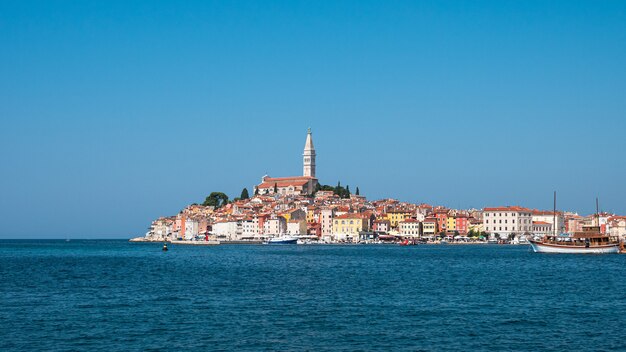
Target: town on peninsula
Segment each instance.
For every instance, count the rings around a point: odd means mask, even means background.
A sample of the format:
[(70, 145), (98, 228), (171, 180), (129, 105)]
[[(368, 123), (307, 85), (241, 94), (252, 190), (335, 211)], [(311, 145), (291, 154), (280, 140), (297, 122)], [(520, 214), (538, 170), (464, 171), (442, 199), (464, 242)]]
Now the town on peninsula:
[(353, 243), (455, 243), (460, 244), (487, 243), (523, 244), (534, 238), (560, 233), (573, 233), (593, 224), (599, 225), (601, 233), (622, 239), (626, 238), (626, 217), (604, 212), (584, 216), (574, 212), (532, 209), (521, 206), (493, 206), (480, 209), (452, 209), (445, 206), (404, 202), (393, 199), (368, 200), (356, 186), (353, 192), (347, 184), (344, 188), (339, 182), (336, 186), (322, 185), (316, 177), (316, 154), (310, 127), (307, 132), (303, 155), (303, 176), (281, 177), (263, 176), (260, 183), (251, 188), (251, 193), (245, 187), (238, 198), (231, 199), (223, 192), (214, 192), (207, 196), (203, 204), (191, 204), (175, 215), (159, 217), (152, 222), (145, 236), (133, 238), (132, 242), (170, 242), (180, 244), (244, 244), (265, 243), (269, 240), (286, 236), (298, 239), (298, 243), (348, 244)]

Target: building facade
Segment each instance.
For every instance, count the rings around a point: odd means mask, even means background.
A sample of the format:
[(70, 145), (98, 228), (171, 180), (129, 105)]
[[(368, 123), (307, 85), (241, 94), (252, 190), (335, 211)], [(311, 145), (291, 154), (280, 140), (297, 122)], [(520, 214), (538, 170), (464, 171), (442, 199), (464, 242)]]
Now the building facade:
[(530, 209), (516, 206), (508, 206), (506, 207), (500, 207), (484, 208), (483, 215), (483, 223), (484, 231), (493, 234), (498, 234), (503, 237), (513, 234), (521, 234), (532, 231), (532, 212)]

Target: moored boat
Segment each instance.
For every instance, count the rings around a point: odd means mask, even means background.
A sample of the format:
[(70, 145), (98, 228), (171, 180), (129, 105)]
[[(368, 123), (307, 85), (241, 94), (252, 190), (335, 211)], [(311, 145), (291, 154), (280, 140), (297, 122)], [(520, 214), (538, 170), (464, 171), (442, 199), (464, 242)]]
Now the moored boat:
[(601, 237), (576, 239), (572, 237), (571, 240), (553, 240), (552, 236), (549, 237), (540, 241), (530, 240), (530, 244), (534, 252), (541, 253), (558, 253), (581, 254), (604, 254), (619, 253), (620, 249), (619, 242), (609, 240), (608, 236), (602, 236), (602, 240), (606, 237), (607, 241), (595, 241), (601, 239)]
[[(581, 254), (604, 254), (619, 253), (621, 245), (619, 239), (602, 233), (599, 224), (599, 214), (597, 209), (596, 214), (596, 224), (588, 225), (584, 226), (582, 231), (575, 232), (571, 235), (566, 234), (562, 235), (548, 235), (539, 240), (535, 239), (529, 240), (530, 245), (534, 252), (541, 253), (558, 253)], [(555, 208), (554, 213), (556, 217), (556, 192), (555, 195)], [(596, 209), (598, 207), (596, 199)], [(556, 218), (553, 223), (556, 224)]]
[(267, 244), (297, 244), (298, 238), (299, 237), (284, 235), (282, 236), (270, 238), (267, 242)]

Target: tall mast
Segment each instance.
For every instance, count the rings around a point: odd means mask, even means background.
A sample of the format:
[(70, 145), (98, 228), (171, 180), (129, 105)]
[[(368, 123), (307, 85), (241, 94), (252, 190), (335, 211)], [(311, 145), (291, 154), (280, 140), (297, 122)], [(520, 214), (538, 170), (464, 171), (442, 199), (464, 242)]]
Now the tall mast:
[(557, 231), (556, 226), (557, 228), (556, 219), (556, 191), (554, 191), (554, 195), (553, 210), (553, 229), (554, 235), (556, 238), (557, 234)]
[(599, 202), (597, 196), (596, 199), (596, 212), (597, 224), (598, 228), (600, 227), (600, 223), (599, 206)]

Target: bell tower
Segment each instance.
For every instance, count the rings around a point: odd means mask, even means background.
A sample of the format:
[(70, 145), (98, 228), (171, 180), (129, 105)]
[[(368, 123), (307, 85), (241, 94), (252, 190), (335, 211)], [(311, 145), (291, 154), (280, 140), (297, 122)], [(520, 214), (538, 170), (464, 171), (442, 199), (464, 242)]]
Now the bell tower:
[(306, 140), (304, 149), (303, 158), (303, 176), (306, 176), (315, 178), (315, 156), (316, 158), (315, 150), (313, 144), (312, 137), (312, 133), (310, 128), (308, 128)]

